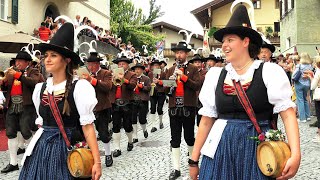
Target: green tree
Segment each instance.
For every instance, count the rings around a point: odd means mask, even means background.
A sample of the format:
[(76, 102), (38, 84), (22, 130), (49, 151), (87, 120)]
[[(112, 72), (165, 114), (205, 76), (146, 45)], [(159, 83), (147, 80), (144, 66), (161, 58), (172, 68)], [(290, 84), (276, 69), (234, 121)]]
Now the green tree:
[(123, 0), (110, 0), (110, 14), (111, 18), (110, 23), (112, 32), (122, 38), (123, 42), (131, 41), (136, 49), (141, 50), (142, 45), (148, 45), (149, 50), (154, 50), (155, 44), (158, 41), (163, 39), (163, 36), (154, 34), (152, 27), (150, 24), (160, 17), (164, 14), (161, 10), (161, 6), (156, 6), (156, 0), (149, 0), (150, 7), (148, 16), (144, 16), (142, 8), (137, 9), (131, 1)]

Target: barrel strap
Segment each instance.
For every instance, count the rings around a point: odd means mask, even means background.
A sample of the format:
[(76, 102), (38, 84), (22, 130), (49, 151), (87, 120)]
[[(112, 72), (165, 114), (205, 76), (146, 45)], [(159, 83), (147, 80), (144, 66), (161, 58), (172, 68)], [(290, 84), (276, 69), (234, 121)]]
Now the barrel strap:
[(62, 135), (68, 148), (71, 148), (71, 144), (66, 134), (63, 124), (61, 115), (53, 95), (52, 94), (48, 92), (48, 100), (51, 111)]
[(233, 80), (233, 84), (235, 88), (237, 96), (239, 100), (249, 117), (253, 124), (255, 128), (259, 135), (260, 133), (261, 135), (262, 131), (258, 123), (253, 109), (247, 96), (240, 83), (240, 81), (236, 82), (237, 81)]

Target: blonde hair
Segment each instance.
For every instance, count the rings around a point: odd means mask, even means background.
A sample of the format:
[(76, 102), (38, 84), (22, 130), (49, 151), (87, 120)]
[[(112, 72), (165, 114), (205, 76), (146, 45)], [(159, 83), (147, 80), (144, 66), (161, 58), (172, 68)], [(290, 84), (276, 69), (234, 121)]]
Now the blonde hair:
[(315, 56), (315, 61), (314, 59), (315, 64), (319, 69), (320, 65), (320, 56)]
[(303, 64), (312, 64), (313, 62), (314, 61), (310, 58), (309, 54), (304, 52), (305, 53), (301, 53), (300, 58), (301, 56), (300, 61), (300, 63)]

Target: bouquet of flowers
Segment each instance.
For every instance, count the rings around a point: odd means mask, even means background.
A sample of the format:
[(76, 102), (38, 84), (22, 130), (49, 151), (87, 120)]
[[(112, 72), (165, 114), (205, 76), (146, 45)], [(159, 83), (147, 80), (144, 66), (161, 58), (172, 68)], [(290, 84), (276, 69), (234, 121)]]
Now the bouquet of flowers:
[(281, 130), (275, 130), (271, 129), (267, 131), (267, 132), (259, 134), (258, 136), (251, 137), (249, 138), (255, 140), (259, 145), (261, 142), (268, 141), (285, 141), (286, 139), (285, 135), (284, 134)]

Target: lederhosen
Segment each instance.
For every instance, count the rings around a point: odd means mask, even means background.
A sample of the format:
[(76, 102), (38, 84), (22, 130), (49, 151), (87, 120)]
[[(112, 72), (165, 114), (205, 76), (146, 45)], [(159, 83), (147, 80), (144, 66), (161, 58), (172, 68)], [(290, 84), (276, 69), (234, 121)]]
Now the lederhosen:
[[(171, 147), (174, 148), (179, 148), (181, 143), (181, 139), (182, 127), (184, 130), (184, 138), (188, 146), (193, 146), (195, 141), (194, 134), (195, 117), (196, 111), (196, 107), (192, 107), (184, 106), (183, 101), (184, 100), (180, 101), (182, 99), (177, 99), (177, 96), (175, 101), (176, 105), (176, 106), (169, 109), (170, 126), (171, 132)], [(184, 73), (185, 75), (186, 66), (184, 69)], [(184, 87), (184, 91), (186, 89), (185, 85)], [(175, 97), (171, 97), (169, 98), (173, 98)]]
[[(132, 124), (137, 124), (137, 119), (139, 119), (139, 123), (142, 124), (142, 125), (147, 123), (148, 104), (148, 101), (144, 100), (142, 100), (139, 96), (139, 94), (134, 93), (133, 107), (132, 112), (133, 110), (132, 116), (133, 116), (132, 120)], [(138, 85), (140, 82), (142, 77), (136, 79), (138, 79)], [(138, 90), (141, 91), (142, 91), (143, 90)], [(139, 92), (141, 93), (143, 92)]]
[[(22, 93), (21, 95), (10, 95), (10, 99), (6, 99), (9, 101), (8, 109), (6, 115), (6, 120), (5, 124), (6, 128), (6, 134), (9, 139), (11, 139), (17, 137), (17, 131), (20, 131), (24, 139), (29, 139), (32, 135), (31, 131), (36, 131), (37, 127), (34, 122), (36, 118), (36, 112), (35, 108), (33, 104), (27, 105), (23, 105), (23, 92)], [(17, 80), (17, 81), (21, 83), (21, 87), (22, 91), (23, 91), (23, 85), (21, 81)], [(22, 76), (26, 76), (27, 71), (24, 71), (22, 75)], [(13, 85), (15, 80), (13, 78), (12, 87)], [(6, 92), (10, 94), (12, 92)]]
[[(112, 114), (113, 128), (113, 132), (115, 133), (119, 133), (122, 127), (125, 129), (125, 132), (129, 133), (133, 131), (132, 122), (132, 112), (133, 106), (132, 101), (122, 98), (118, 98), (120, 99), (115, 99), (115, 101), (112, 105)], [(122, 90), (127, 87), (122, 87), (126, 85), (122, 84), (121, 88), (121, 92)]]
[[(105, 109), (97, 111), (94, 108), (94, 112), (96, 119), (94, 122), (95, 123), (95, 127), (98, 132), (99, 139), (104, 143), (106, 143), (110, 142), (111, 138), (109, 130), (109, 123), (111, 120), (111, 108), (106, 108), (108, 109)], [(102, 99), (98, 99), (98, 103), (100, 101), (105, 101)], [(94, 86), (96, 93), (97, 95), (97, 90)], [(97, 78), (95, 75), (94, 78)]]
[[(150, 113), (153, 114), (158, 113), (158, 115), (163, 115), (163, 109), (164, 103), (166, 99), (166, 95), (162, 87), (161, 87), (158, 83), (154, 89), (154, 91), (153, 96), (150, 96), (150, 105), (151, 105), (150, 109)], [(150, 78), (152, 82), (152, 80), (150, 76), (154, 77), (152, 76), (154, 75), (149, 75)]]

